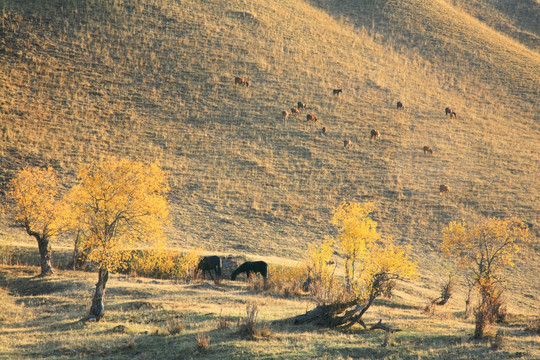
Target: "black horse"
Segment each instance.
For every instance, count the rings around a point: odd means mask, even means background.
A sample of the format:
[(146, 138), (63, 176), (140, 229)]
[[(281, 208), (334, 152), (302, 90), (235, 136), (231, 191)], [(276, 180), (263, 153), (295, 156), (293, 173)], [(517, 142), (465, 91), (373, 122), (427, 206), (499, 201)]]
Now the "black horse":
[(214, 280), (215, 280), (213, 276), (211, 271), (214, 270), (217, 278), (221, 277), (221, 261), (219, 257), (220, 256), (205, 256), (200, 260), (197, 269), (203, 272), (203, 279), (205, 279), (205, 273), (208, 272), (213, 281)]
[(237, 269), (232, 272), (231, 277), (232, 281), (236, 280), (237, 275), (242, 273), (246, 273), (246, 274), (249, 279), (252, 273), (260, 273), (266, 281), (268, 274), (268, 266), (266, 262), (262, 261), (258, 261), (252, 262), (248, 261), (239, 266)]

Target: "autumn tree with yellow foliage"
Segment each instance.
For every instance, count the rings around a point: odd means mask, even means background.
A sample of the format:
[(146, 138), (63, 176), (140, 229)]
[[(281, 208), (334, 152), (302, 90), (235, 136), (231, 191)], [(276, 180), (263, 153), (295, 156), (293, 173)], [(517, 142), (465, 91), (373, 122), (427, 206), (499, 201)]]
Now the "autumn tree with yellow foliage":
[(505, 280), (505, 269), (513, 265), (513, 260), (519, 252), (524, 242), (529, 240), (527, 226), (516, 218), (501, 220), (488, 218), (474, 223), (458, 222), (452, 222), (442, 230), (443, 237), (442, 250), (448, 257), (456, 261), (466, 272), (468, 278), (477, 290), (480, 296), (480, 302), (475, 309), (476, 325), (474, 338), (481, 338), (487, 324), (494, 321), (497, 314), (504, 301), (502, 297)]
[[(383, 238), (376, 228), (377, 223), (368, 216), (374, 211), (375, 203), (343, 203), (334, 211), (333, 224), (338, 228), (338, 237), (334, 240), (327, 240), (318, 248), (312, 249), (309, 261), (312, 269), (318, 269), (320, 285), (312, 287), (317, 291), (322, 291), (324, 302), (319, 302), (316, 308), (294, 319), (295, 324), (311, 323), (320, 326), (339, 327), (347, 328), (357, 323), (365, 327), (362, 317), (381, 293), (388, 281), (395, 279), (414, 276), (416, 272), (416, 264), (410, 260), (406, 250), (394, 244), (392, 238)], [(330, 265), (334, 263), (331, 247), (334, 242), (344, 262), (344, 281), (337, 279)]]
[(88, 249), (87, 260), (94, 262), (99, 266), (98, 280), (88, 318), (99, 321), (104, 313), (104, 299), (106, 286), (110, 272), (116, 270), (138, 253), (132, 250), (144, 244), (154, 247), (164, 240), (164, 225), (168, 222), (169, 208), (165, 193), (170, 189), (165, 175), (157, 163), (146, 164), (124, 158), (120, 159), (112, 157), (87, 165), (83, 165), (78, 172), (78, 184), (72, 188), (69, 195), (77, 225), (83, 234), (83, 248)]
[(54, 273), (51, 262), (50, 241), (56, 237), (67, 225), (68, 216), (69, 212), (63, 199), (59, 194), (60, 187), (56, 173), (52, 168), (45, 169), (34, 167), (20, 170), (15, 177), (9, 182), (7, 196), (8, 201), (7, 206), (16, 224), (24, 228), (26, 232), (37, 240), (41, 263), (41, 276), (49, 275)]

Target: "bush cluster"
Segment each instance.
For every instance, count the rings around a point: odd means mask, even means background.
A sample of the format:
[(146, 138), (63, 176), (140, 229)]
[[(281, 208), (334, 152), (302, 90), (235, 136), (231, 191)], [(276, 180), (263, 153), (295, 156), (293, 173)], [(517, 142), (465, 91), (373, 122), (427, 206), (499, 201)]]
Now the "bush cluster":
[(188, 282), (194, 279), (196, 275), (197, 267), (200, 258), (199, 251), (185, 252), (160, 249), (162, 250), (137, 250), (132, 253), (132, 260), (123, 265), (124, 270), (122, 272), (155, 278), (179, 280)]

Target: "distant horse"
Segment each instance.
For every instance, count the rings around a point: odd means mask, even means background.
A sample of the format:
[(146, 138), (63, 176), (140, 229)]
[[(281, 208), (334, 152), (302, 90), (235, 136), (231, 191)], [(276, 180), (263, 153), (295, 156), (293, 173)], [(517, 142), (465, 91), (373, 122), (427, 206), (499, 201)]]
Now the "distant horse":
[(333, 95), (338, 95), (342, 94), (343, 90), (341, 89), (333, 89)]
[(268, 264), (263, 261), (258, 261), (252, 262), (249, 261), (245, 262), (232, 272), (231, 277), (231, 281), (235, 281), (237, 276), (242, 273), (246, 274), (249, 279), (252, 273), (260, 273), (266, 281), (268, 274)]
[(402, 102), (400, 101), (398, 101), (397, 104), (397, 109), (399, 110), (404, 108), (404, 106)]
[(213, 281), (214, 280), (215, 280), (213, 276), (211, 271), (214, 270), (217, 278), (221, 277), (221, 261), (219, 257), (220, 256), (204, 256), (199, 262), (197, 269), (202, 272), (203, 276), (203, 279), (205, 279), (205, 273), (208, 272)]

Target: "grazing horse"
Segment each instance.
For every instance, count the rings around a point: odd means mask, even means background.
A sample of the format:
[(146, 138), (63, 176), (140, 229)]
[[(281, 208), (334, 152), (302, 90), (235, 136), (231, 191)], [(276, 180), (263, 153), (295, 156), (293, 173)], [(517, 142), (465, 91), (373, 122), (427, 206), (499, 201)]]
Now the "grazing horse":
[(403, 109), (404, 109), (404, 106), (402, 102), (400, 101), (398, 101), (397, 104), (397, 108), (398, 110)]
[(197, 269), (203, 273), (203, 279), (205, 279), (205, 273), (208, 272), (213, 281), (214, 280), (215, 280), (213, 276), (211, 271), (214, 270), (216, 277), (221, 277), (221, 261), (219, 257), (220, 256), (204, 256), (199, 262)]
[(299, 112), (300, 111), (296, 108), (292, 107), (290, 110), (290, 112), (294, 114), (298, 114)]
[(423, 148), (424, 154), (427, 154), (429, 152), (431, 154), (433, 154), (433, 151), (431, 147), (429, 146), (424, 146)]
[(242, 273), (246, 273), (247, 277), (250, 278), (252, 273), (260, 273), (266, 281), (268, 274), (268, 264), (263, 261), (258, 261), (252, 262), (249, 261), (245, 262), (232, 272), (231, 277), (231, 281), (235, 281), (237, 276)]
[(308, 114), (306, 117), (306, 118), (308, 122), (311, 121), (315, 122), (317, 121), (317, 117), (316, 116), (312, 114)]
[(285, 120), (287, 119), (290, 114), (289, 111), (286, 110), (282, 112), (282, 119)]
[(300, 109), (306, 109), (308, 108), (307, 104), (300, 102), (297, 103), (297, 108)]
[(323, 127), (321, 130), (321, 134), (325, 136), (327, 135), (328, 131), (327, 127)]
[(377, 139), (379, 136), (380, 138), (380, 132), (377, 130), (373, 129), (372, 131), (371, 129), (371, 135), (370, 140)]
[(341, 89), (333, 89), (333, 95), (338, 95), (342, 93), (344, 91)]
[(350, 139), (346, 139), (345, 141), (344, 139), (344, 148), (351, 147), (352, 147), (352, 141)]
[(247, 88), (249, 85), (249, 83), (246, 78), (242, 77), (235, 77), (235, 85), (245, 85)]
[(447, 193), (450, 191), (450, 187), (448, 185), (444, 184), (442, 185), (440, 185), (440, 194)]
[(450, 115), (451, 118), (456, 118), (457, 116), (456, 112), (452, 109), (448, 107), (446, 107), (445, 110), (445, 115)]

